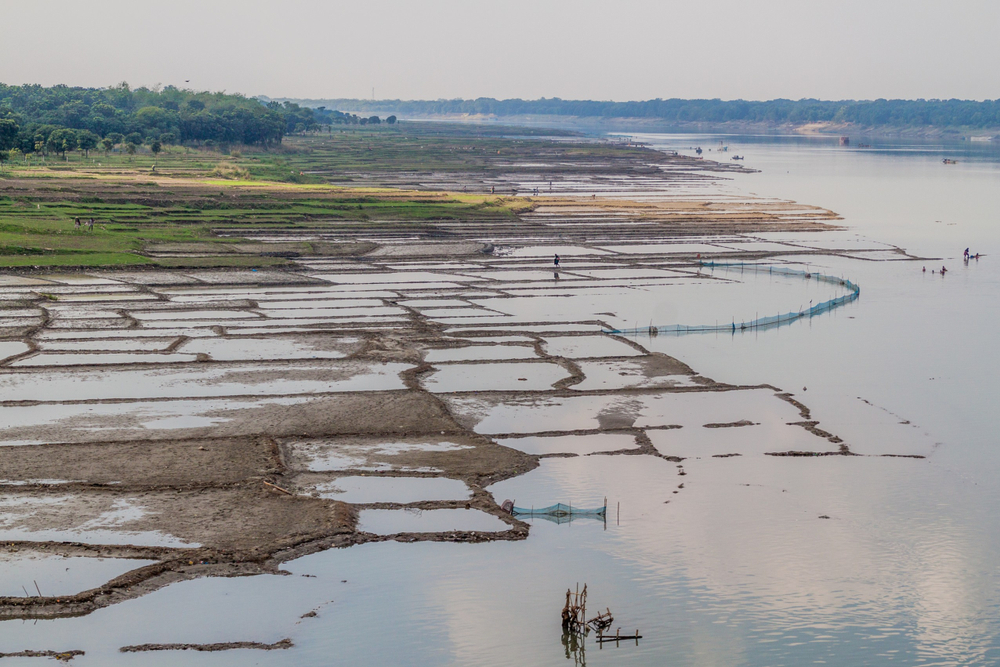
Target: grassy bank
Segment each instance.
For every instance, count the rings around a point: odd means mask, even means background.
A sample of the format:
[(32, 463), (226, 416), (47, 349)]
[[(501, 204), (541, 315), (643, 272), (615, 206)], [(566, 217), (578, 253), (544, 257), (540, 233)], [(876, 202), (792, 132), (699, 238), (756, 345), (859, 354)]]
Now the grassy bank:
[[(70, 155), (68, 159), (52, 158), (7, 166), (0, 176), (0, 267), (157, 265), (164, 266), (271, 266), (285, 263), (290, 255), (353, 255), (371, 250), (370, 243), (262, 243), (245, 240), (242, 234), (273, 230), (315, 229), (328, 222), (373, 226), (388, 224), (417, 227), (430, 220), (478, 221), (508, 219), (531, 206), (524, 199), (455, 193), (352, 187), (330, 183), (330, 174), (353, 169), (372, 170), (366, 164), (374, 136), (382, 146), (407, 146), (387, 161), (387, 169), (416, 166), (437, 169), (443, 167), (442, 155), (450, 155), (449, 138), (423, 140), (422, 149), (402, 132), (370, 133), (339, 137), (306, 137), (279, 152), (262, 151), (221, 153), (179, 148), (158, 154)], [(85, 224), (93, 217), (93, 229)]]
[[(325, 228), (357, 232), (391, 230), (416, 238), (440, 224), (510, 222), (537, 204), (515, 194), (532, 184), (637, 177), (672, 178), (677, 170), (663, 171), (664, 162), (686, 171), (682, 179), (706, 178), (706, 172), (731, 171), (740, 167), (665, 154), (640, 147), (598, 142), (571, 135), (542, 136), (517, 128), (439, 123), (406, 123), (388, 127), (347, 128), (288, 138), (282, 146), (269, 150), (245, 147), (221, 151), (172, 146), (155, 155), (144, 150), (132, 156), (121, 152), (37, 156), (4, 166), (0, 174), (0, 267), (63, 266), (274, 266), (297, 256), (358, 256), (375, 247), (368, 242), (282, 241), (281, 237), (305, 230), (320, 239)], [(95, 220), (94, 229), (75, 227), (74, 219)]]

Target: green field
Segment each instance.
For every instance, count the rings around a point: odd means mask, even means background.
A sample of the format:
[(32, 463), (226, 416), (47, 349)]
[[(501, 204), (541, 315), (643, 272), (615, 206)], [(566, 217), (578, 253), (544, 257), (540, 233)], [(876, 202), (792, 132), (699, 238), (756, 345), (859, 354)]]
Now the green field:
[[(329, 225), (342, 229), (367, 229), (386, 225), (417, 233), (432, 221), (508, 221), (534, 206), (524, 197), (490, 195), (484, 179), (514, 172), (524, 163), (536, 171), (547, 162), (561, 174), (572, 170), (629, 173), (656, 168), (648, 163), (661, 159), (663, 154), (567, 137), (524, 136), (522, 131), (481, 126), (413, 123), (380, 128), (346, 129), (287, 138), (283, 145), (270, 150), (243, 147), (224, 152), (172, 145), (160, 153), (68, 153), (66, 157), (34, 155), (0, 170), (0, 267), (163, 265), (167, 266), (273, 266), (298, 255), (359, 255), (371, 249), (371, 244), (258, 243), (241, 236), (264, 231), (317, 230)], [(416, 190), (401, 184), (443, 175), (441, 183), (477, 183), (481, 193)], [(73, 226), (76, 218), (96, 220), (93, 230)]]
[[(372, 249), (370, 244), (261, 244), (241, 238), (242, 231), (313, 229), (331, 223), (359, 227), (389, 224), (419, 228), (425, 221), (508, 219), (531, 205), (522, 199), (451, 193), (409, 191), (381, 188), (352, 188), (329, 183), (336, 178), (299, 173), (308, 170), (335, 171), (358, 168), (362, 161), (350, 150), (330, 149), (330, 137), (306, 137), (277, 152), (243, 151), (227, 154), (176, 147), (157, 155), (70, 155), (68, 159), (37, 159), (9, 166), (0, 174), (0, 267), (163, 265), (167, 266), (273, 266), (289, 261), (274, 254), (351, 255)], [(439, 147), (426, 153), (431, 168), (440, 168), (442, 162), (435, 155), (449, 150)], [(399, 143), (400, 133), (370, 133), (388, 145)], [(161, 249), (180, 256), (187, 252), (214, 255), (193, 257), (162, 256)], [(417, 161), (420, 149), (413, 148), (409, 160)], [(92, 230), (85, 226), (90, 217), (96, 221)], [(77, 216), (85, 223), (80, 229), (75, 226)]]

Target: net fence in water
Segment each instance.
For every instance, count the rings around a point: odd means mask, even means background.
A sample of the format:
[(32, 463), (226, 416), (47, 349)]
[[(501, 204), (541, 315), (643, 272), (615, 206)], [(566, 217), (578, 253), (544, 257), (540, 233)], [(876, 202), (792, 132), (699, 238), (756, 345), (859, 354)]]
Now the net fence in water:
[(606, 513), (606, 505), (598, 508), (589, 509), (577, 508), (561, 503), (541, 508), (525, 508), (513, 507), (512, 514), (516, 516), (549, 516), (558, 517), (581, 516), (604, 516)]
[(743, 271), (749, 271), (777, 275), (801, 277), (808, 280), (814, 280), (844, 287), (848, 290), (846, 294), (817, 304), (806, 309), (765, 317), (759, 317), (752, 320), (722, 324), (700, 325), (653, 325), (630, 329), (617, 329), (603, 330), (602, 333), (631, 335), (642, 334), (654, 335), (673, 333), (732, 332), (754, 330), (773, 327), (822, 314), (858, 299), (860, 294), (860, 287), (850, 280), (813, 272), (753, 264), (731, 263), (701, 262), (701, 266), (708, 268), (738, 268)]

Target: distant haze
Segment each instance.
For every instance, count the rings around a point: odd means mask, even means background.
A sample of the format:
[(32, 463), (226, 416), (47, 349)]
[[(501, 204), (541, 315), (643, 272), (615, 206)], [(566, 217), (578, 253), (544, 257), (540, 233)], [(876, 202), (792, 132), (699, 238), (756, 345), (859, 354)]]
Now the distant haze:
[(1000, 3), (995, 0), (844, 0), (820, 3), (807, 0), (667, 0), (603, 2), (588, 0), (455, 0), (347, 2), (324, 0), (173, 0), (165, 4), (125, 0), (3, 0), (0, 46), (0, 82), (106, 86), (125, 80), (135, 86), (165, 85), (294, 98), (371, 98), (418, 99), (504, 97), (626, 100), (659, 98), (792, 99), (958, 98), (978, 100), (1000, 98), (1000, 37)]

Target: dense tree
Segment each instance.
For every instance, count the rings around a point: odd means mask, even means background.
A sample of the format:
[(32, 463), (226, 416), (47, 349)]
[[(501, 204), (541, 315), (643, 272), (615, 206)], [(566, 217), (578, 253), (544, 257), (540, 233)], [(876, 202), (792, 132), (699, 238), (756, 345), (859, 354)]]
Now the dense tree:
[(45, 142), (47, 148), (51, 151), (63, 155), (67, 152), (76, 149), (78, 145), (78, 140), (76, 132), (71, 129), (65, 128), (59, 128), (51, 132), (48, 136)]
[(17, 146), (17, 140), (20, 128), (17, 122), (11, 118), (0, 118), (0, 151), (5, 151)]
[(97, 147), (100, 140), (99, 136), (89, 130), (81, 130), (76, 133), (77, 137), (77, 144), (80, 149), (85, 151), (86, 155), (89, 156), (89, 151)]
[(397, 118), (395, 115), (391, 115), (386, 118), (386, 123), (392, 125), (396, 123), (397, 122)]
[[(299, 104), (331, 105), (360, 112), (391, 111), (395, 113), (424, 114), (468, 114), (506, 116), (529, 115), (551, 115), (584, 117), (653, 119), (669, 123), (691, 122), (712, 123), (741, 122), (774, 124), (820, 122), (848, 122), (863, 126), (924, 127), (987, 129), (1000, 128), (1000, 100), (973, 101), (965, 100), (917, 100), (827, 101), (811, 99), (758, 101), (706, 99), (662, 99), (626, 102), (577, 101), (554, 98), (533, 100), (480, 98), (473, 100), (403, 101), (399, 100), (376, 101), (351, 99), (327, 100), (300, 100)], [(318, 116), (329, 118), (332, 123), (358, 123), (366, 119), (334, 111), (330, 112), (323, 106), (315, 110)]]
[(321, 118), (310, 108), (291, 103), (273, 103), (266, 105), (256, 99), (221, 93), (195, 92), (170, 86), (160, 90), (134, 89), (123, 83), (106, 89), (93, 89), (62, 86), (44, 87), (36, 85), (12, 86), (0, 84), (0, 120), (7, 121), (0, 129), (0, 142), (11, 144), (26, 152), (56, 150), (48, 141), (52, 132), (61, 129), (90, 132), (98, 137), (98, 145), (107, 146), (100, 140), (112, 137), (112, 146), (122, 143), (124, 137), (136, 145), (157, 140), (162, 144), (197, 143), (214, 146), (236, 143), (266, 145), (279, 144), (286, 133), (300, 124), (304, 131), (312, 131), (330, 122), (328, 113)]

